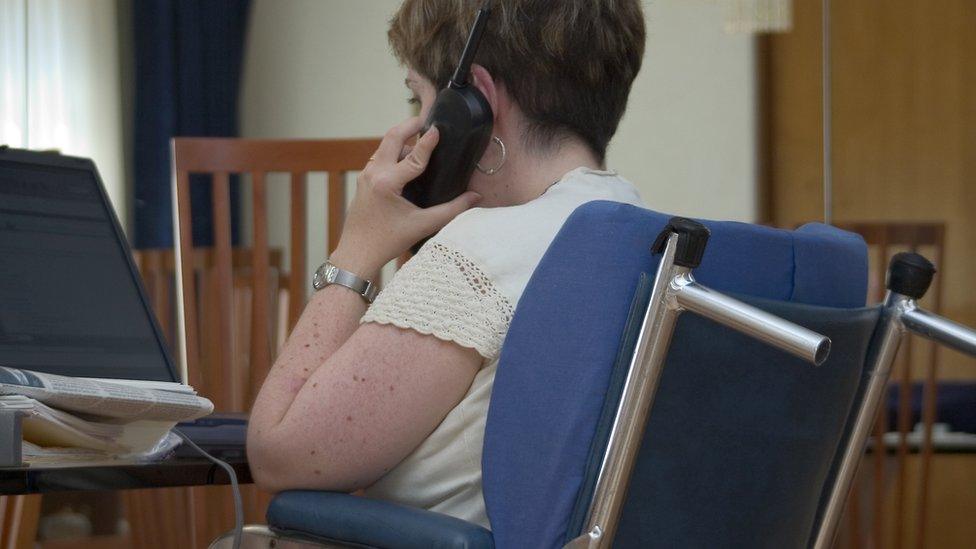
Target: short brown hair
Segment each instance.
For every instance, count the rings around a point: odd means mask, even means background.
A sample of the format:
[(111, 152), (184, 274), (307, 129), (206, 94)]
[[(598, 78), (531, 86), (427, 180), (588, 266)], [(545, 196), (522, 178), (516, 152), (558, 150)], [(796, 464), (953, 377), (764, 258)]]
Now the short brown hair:
[[(639, 0), (495, 0), (475, 62), (485, 67), (497, 81), (501, 81), (531, 123), (524, 136), (526, 143), (546, 149), (556, 146), (569, 133), (582, 138), (602, 160), (624, 112), (632, 83), (641, 66), (645, 43), (644, 17)], [(456, 66), (477, 10), (485, 0), (405, 0), (390, 22), (389, 40), (397, 59), (440, 87), (445, 86)]]

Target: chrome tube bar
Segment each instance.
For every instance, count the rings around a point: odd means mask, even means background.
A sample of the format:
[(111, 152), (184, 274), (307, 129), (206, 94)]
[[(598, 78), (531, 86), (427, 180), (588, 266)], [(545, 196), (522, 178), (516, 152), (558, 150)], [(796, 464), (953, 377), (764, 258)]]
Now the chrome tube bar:
[(635, 347), (601, 466), (583, 533), (566, 544), (568, 548), (610, 548), (627, 493), (627, 489), (678, 316), (684, 310), (693, 311), (717, 322), (785, 350), (816, 364), (822, 363), (829, 351), (830, 339), (707, 288), (695, 282), (690, 268), (674, 264), (679, 235), (673, 232), (667, 240)]
[(623, 389), (598, 477), (583, 534), (569, 543), (567, 547), (591, 548), (610, 547), (626, 495), (628, 482), (640, 447), (650, 408), (679, 311), (670, 298), (669, 288), (674, 277), (690, 272), (688, 268), (674, 265), (678, 234), (672, 234), (668, 239), (656, 276)]
[(688, 275), (675, 281), (677, 288), (677, 301), (683, 309), (690, 311), (778, 348), (816, 365), (822, 364), (830, 351), (830, 339), (822, 335), (703, 286)]
[(913, 301), (908, 297), (890, 292), (886, 298), (880, 326), (880, 332), (874, 335), (879, 339), (877, 344), (872, 343), (873, 355), (868, 360), (871, 365), (870, 376), (863, 400), (864, 404), (859, 410), (832, 489), (814, 545), (814, 549), (830, 549), (833, 544), (847, 498), (874, 424), (878, 411), (885, 399), (885, 393), (892, 368), (904, 331), (900, 319), (903, 312)]
[(905, 311), (901, 317), (902, 322), (906, 328), (912, 332), (956, 350), (976, 357), (976, 332), (967, 327), (926, 311), (918, 308), (912, 308)]
[[(345, 549), (363, 546), (356, 544), (347, 544), (340, 542), (313, 542), (278, 534), (266, 526), (262, 525), (246, 525), (244, 529), (240, 549)], [(233, 549), (233, 543), (234, 531), (229, 531), (211, 542), (207, 549)]]
[[(905, 334), (910, 331), (926, 337), (960, 351), (976, 356), (976, 332), (968, 328), (918, 308), (916, 301), (910, 297), (889, 291), (885, 301), (877, 344), (872, 343), (873, 356), (869, 357), (871, 372), (863, 404), (856, 417), (849, 444), (846, 449), (814, 544), (814, 549), (828, 549), (832, 547), (847, 498), (850, 492), (857, 469), (865, 450), (879, 410), (885, 400), (885, 392), (899, 345)], [(878, 451), (883, 451), (879, 444)]]

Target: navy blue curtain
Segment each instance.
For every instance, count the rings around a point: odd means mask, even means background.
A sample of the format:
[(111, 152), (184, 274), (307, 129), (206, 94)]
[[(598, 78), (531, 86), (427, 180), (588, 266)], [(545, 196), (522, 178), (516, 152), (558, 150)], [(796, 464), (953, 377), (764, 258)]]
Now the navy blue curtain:
[[(135, 0), (132, 5), (135, 52), (134, 175), (134, 243), (136, 248), (164, 248), (173, 246), (170, 139), (175, 136), (236, 136), (238, 132), (238, 101), (249, 0)], [(199, 245), (210, 245), (212, 241), (210, 185), (193, 184), (192, 192), (194, 242)], [(238, 185), (231, 184), (233, 238), (237, 241)]]

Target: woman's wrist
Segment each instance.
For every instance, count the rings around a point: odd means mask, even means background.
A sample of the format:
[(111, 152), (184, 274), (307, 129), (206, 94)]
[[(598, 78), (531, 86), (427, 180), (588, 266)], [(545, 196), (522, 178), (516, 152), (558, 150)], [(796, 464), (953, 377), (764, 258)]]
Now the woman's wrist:
[(341, 269), (348, 271), (366, 280), (374, 282), (378, 279), (379, 272), (383, 265), (382, 263), (375, 259), (370, 257), (365, 251), (346, 248), (345, 249), (341, 243), (329, 258), (330, 263)]

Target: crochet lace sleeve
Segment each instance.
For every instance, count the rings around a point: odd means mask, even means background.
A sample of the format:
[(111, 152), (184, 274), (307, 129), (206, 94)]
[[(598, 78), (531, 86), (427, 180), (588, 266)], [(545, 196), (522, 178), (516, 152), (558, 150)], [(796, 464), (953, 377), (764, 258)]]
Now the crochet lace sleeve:
[(441, 243), (432, 241), (400, 269), (363, 316), (362, 321), (393, 325), (401, 328), (410, 329), (473, 349), (488, 360), (497, 358), (513, 315), (513, 306), (480, 267), (462, 253)]

